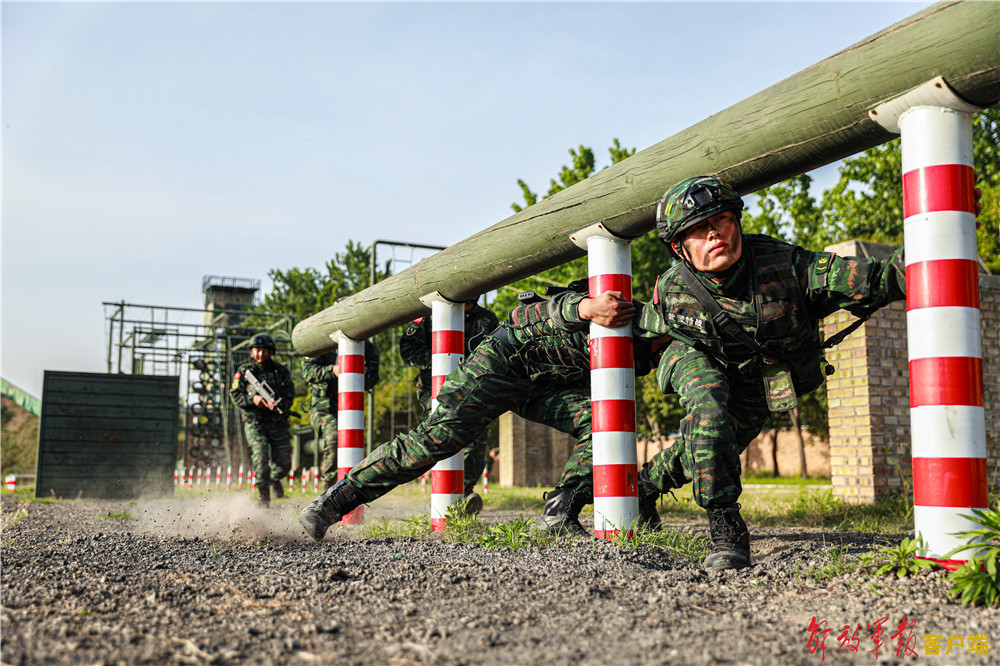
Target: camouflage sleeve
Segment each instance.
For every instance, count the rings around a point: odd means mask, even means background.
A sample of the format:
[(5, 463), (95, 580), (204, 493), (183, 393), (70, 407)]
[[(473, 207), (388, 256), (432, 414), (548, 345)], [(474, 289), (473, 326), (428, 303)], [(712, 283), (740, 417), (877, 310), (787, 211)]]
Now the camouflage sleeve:
[(252, 402), (252, 399), (246, 387), (246, 382), (242, 377), (243, 367), (240, 367), (234, 375), (230, 390), (230, 395), (232, 402), (238, 406), (241, 410), (252, 413), (255, 408)]
[(807, 303), (812, 316), (821, 319), (840, 309), (845, 309), (856, 314), (871, 312), (895, 301), (906, 299), (904, 247), (900, 245), (888, 260), (867, 260), (854, 257), (845, 257), (823, 252), (812, 252), (800, 249), (793, 258), (796, 269), (804, 285)]
[(308, 384), (317, 384), (329, 382), (336, 378), (331, 365), (322, 364), (317, 358), (308, 357), (303, 360), (302, 372), (303, 378)]
[(574, 291), (565, 291), (549, 299), (546, 304), (548, 316), (556, 328), (567, 331), (581, 331), (590, 323), (579, 316), (579, 305), (586, 296)]
[(378, 383), (380, 379), (379, 369), (380, 358), (376, 345), (370, 340), (365, 340), (365, 389), (369, 390), (375, 387)]
[(642, 338), (653, 339), (674, 333), (670, 328), (665, 317), (663, 304), (652, 304), (636, 301), (635, 303), (637, 310), (633, 325), (633, 335)]
[(430, 367), (431, 359), (431, 338), (429, 328), (430, 317), (424, 317), (420, 323), (412, 322), (408, 325), (400, 339), (399, 346), (400, 356), (407, 364), (421, 369)]

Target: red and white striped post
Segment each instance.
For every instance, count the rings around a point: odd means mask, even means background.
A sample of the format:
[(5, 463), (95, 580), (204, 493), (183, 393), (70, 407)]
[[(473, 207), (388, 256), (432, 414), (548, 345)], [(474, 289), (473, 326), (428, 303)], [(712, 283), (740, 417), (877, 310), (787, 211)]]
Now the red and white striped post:
[(871, 116), (891, 131), (901, 133), (907, 297), (907, 314), (915, 533), (923, 540), (922, 556), (951, 569), (967, 561), (970, 553), (964, 550), (959, 559), (948, 559), (949, 552), (970, 542), (957, 534), (981, 526), (965, 517), (974, 509), (988, 509), (986, 444), (974, 189), (972, 114), (978, 109), (957, 98), (940, 76), (873, 111)]
[(314, 494), (319, 494), (319, 476), (317, 467), (312, 467), (313, 483), (313, 490)]
[[(364, 341), (355, 340), (338, 331), (330, 336), (338, 344), (338, 421), (337, 480), (342, 480), (364, 457), (365, 419), (364, 406), (364, 374), (365, 368)], [(359, 506), (341, 519), (340, 524), (347, 525), (359, 525), (364, 523), (364, 506)]]
[(242, 487), (244, 478), (244, 466), (241, 462), (238, 469), (238, 484), (237, 489), (241, 491)]
[(222, 469), (221, 465), (218, 465), (216, 472), (216, 488), (217, 490), (221, 489)]
[[(448, 374), (457, 368), (464, 355), (464, 304), (452, 302), (435, 292), (420, 298), (421, 302), (431, 308), (432, 324), (431, 374), (432, 392), (431, 410), (435, 410), (438, 404), (437, 397)], [(438, 461), (431, 470), (431, 531), (443, 532), (445, 527), (447, 510), (450, 505), (464, 497), (464, 461), (462, 453), (458, 452), (448, 458)]]
[[(593, 474), (595, 537), (601, 539), (611, 538), (624, 530), (632, 537), (632, 527), (639, 521), (638, 498), (638, 473), (636, 425), (634, 356), (631, 324), (613, 329), (591, 322), (590, 329), (593, 453)], [(571, 240), (588, 251), (589, 295), (593, 298), (607, 291), (619, 291), (626, 300), (632, 301), (631, 241), (612, 234), (599, 222), (572, 235)]]
[(295, 487), (294, 466), (289, 470), (288, 485), (288, 489), (289, 493), (293, 492)]
[(231, 490), (232, 469), (232, 465), (227, 465), (226, 480), (226, 489), (227, 491)]

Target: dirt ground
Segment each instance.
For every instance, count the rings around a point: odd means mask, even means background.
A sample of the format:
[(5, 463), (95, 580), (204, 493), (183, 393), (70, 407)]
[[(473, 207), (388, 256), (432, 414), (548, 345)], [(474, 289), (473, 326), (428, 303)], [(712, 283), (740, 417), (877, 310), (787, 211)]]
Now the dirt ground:
[[(284, 499), (265, 512), (245, 496), (129, 502), (83, 500), (20, 505), (20, 497), (3, 497), (0, 657), (3, 664), (823, 664), (990, 664), (1000, 652), (1000, 610), (962, 607), (949, 597), (943, 572), (925, 573), (914, 579), (872, 581), (851, 575), (813, 584), (800, 573), (830, 549), (843, 545), (856, 554), (872, 549), (874, 535), (784, 528), (751, 528), (754, 565), (745, 571), (708, 574), (690, 563), (650, 549), (626, 552), (608, 542), (563, 539), (552, 548), (513, 551), (450, 543), (438, 537), (360, 540), (358, 528), (336, 527), (321, 544), (305, 537), (294, 518), (305, 499)], [(389, 495), (365, 510), (368, 521), (422, 511), (423, 506), (402, 506)], [(484, 522), (509, 521), (519, 514), (485, 508)], [(899, 627), (904, 619), (907, 657), (897, 657)], [(882, 620), (882, 644), (872, 638), (873, 627)], [(705, 526), (687, 524), (677, 529), (704, 531)], [(848, 624), (853, 640), (838, 638)], [(14, 521), (22, 505), (27, 515)]]

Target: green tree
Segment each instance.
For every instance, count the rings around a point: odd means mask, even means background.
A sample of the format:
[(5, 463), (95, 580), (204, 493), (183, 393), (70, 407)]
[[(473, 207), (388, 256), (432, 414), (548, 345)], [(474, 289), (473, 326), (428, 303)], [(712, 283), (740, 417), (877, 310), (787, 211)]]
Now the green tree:
[[(261, 308), (269, 312), (290, 314), (297, 323), (328, 307), (341, 298), (348, 297), (370, 286), (371, 249), (349, 239), (345, 251), (336, 253), (325, 265), (325, 273), (311, 267), (303, 269), (294, 267), (287, 270), (272, 269), (267, 273), (273, 284), (273, 289), (262, 298)], [(387, 261), (383, 269), (376, 267), (377, 281), (389, 276), (390, 265)]]

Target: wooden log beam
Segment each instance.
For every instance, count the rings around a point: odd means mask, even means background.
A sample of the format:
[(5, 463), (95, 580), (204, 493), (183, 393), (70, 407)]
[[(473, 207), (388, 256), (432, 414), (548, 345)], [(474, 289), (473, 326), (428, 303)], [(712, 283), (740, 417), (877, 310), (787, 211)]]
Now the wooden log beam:
[(691, 127), (536, 204), (299, 323), (292, 332), (295, 350), (311, 356), (335, 347), (329, 335), (339, 330), (356, 339), (366, 338), (427, 312), (419, 297), (436, 291), (452, 301), (471, 300), (486, 292), (581, 256), (583, 252), (569, 240), (569, 234), (598, 222), (622, 237), (638, 237), (653, 228), (656, 203), (669, 186), (688, 176), (717, 173), (746, 194), (896, 138), (867, 117), (870, 109), (940, 75), (962, 99), (983, 108), (1000, 101), (1000, 13), (995, 2), (959, 1), (940, 2), (708, 118)]

